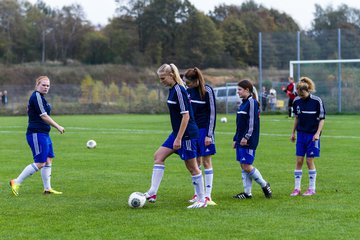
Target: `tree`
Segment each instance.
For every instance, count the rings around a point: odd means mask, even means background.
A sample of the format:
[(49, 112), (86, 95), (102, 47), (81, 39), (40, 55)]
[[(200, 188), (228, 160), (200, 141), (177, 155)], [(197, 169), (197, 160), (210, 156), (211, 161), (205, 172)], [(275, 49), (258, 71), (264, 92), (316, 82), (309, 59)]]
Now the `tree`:
[(360, 11), (356, 9), (348, 7), (345, 3), (341, 5), (335, 10), (330, 4), (324, 10), (319, 4), (315, 4), (315, 8), (314, 19), (312, 25), (314, 30), (317, 31), (332, 30), (340, 28), (343, 29), (349, 29), (358, 30), (360, 26)]
[[(155, 0), (145, 8), (144, 13), (140, 16), (138, 20), (141, 24), (139, 24), (140, 30), (142, 32), (142, 36), (143, 47), (139, 52), (144, 52), (151, 62), (153, 64), (158, 64), (158, 60), (157, 56), (161, 55), (162, 62), (174, 62), (176, 59), (176, 37), (180, 35), (179, 28), (181, 25), (188, 17), (188, 10), (193, 6), (186, 0), (184, 5), (181, 0)], [(154, 46), (157, 51), (156, 53), (154, 50)]]
[(215, 25), (208, 16), (205, 16), (202, 12), (194, 11), (190, 15), (187, 21), (185, 21), (179, 29), (179, 33), (176, 38), (176, 42), (177, 50), (176, 54), (179, 61), (180, 65), (190, 67), (197, 66), (201, 68), (208, 67), (214, 67), (221, 66), (221, 59), (224, 48), (221, 32), (217, 30)]
[[(27, 6), (27, 13), (25, 17), (26, 21), (29, 25), (28, 28), (31, 29), (30, 33), (34, 33), (31, 36), (33, 45), (37, 47), (41, 42), (41, 63), (46, 63), (47, 37), (48, 34), (54, 31), (54, 26), (53, 19), (55, 15), (55, 11), (51, 7), (46, 5), (44, 2), (39, 0), (35, 5), (31, 5), (31, 4)], [(48, 44), (51, 49), (51, 43), (49, 42)]]
[(53, 40), (55, 45), (55, 58), (59, 58), (66, 66), (68, 58), (81, 58), (80, 49), (81, 43), (86, 32), (93, 30), (88, 21), (85, 20), (83, 8), (80, 5), (75, 4), (68, 6), (64, 6), (61, 10), (57, 10), (56, 18), (54, 19), (56, 31), (53, 36)]
[(139, 52), (139, 42), (137, 25), (135, 20), (130, 16), (121, 16), (112, 19), (108, 25), (103, 29), (104, 35), (108, 37), (109, 43), (108, 41), (110, 51), (111, 61), (115, 63), (124, 64), (130, 64), (139, 65), (143, 64), (141, 55)]
[(106, 90), (106, 100), (108, 104), (115, 103), (116, 103), (120, 95), (119, 87), (113, 82), (111, 82), (111, 83), (107, 89)]
[(7, 64), (12, 63), (17, 63), (27, 60), (23, 58), (26, 56), (27, 47), (26, 49), (26, 33), (27, 33), (24, 20), (21, 16), (24, 14), (22, 9), (19, 3), (15, 0), (2, 0), (0, 3), (0, 58), (3, 62)]
[(247, 31), (246, 27), (242, 21), (237, 18), (233, 16), (228, 16), (223, 22), (221, 26), (221, 30), (223, 34), (223, 38), (225, 47), (225, 51), (232, 57), (235, 59), (239, 66), (245, 64), (244, 60), (249, 58), (253, 48), (251, 40)]
[(137, 25), (138, 45), (138, 49), (142, 52), (144, 52), (145, 46), (144, 47), (145, 44), (143, 36), (143, 23), (140, 19), (140, 17), (144, 14), (145, 8), (153, 1), (149, 0), (115, 0), (115, 1), (118, 5), (117, 12), (118, 12), (120, 16), (126, 16), (134, 20), (134, 21)]
[[(173, 62), (177, 60), (176, 51), (177, 47), (175, 43), (177, 36), (181, 34), (179, 31), (180, 26), (188, 19), (189, 13), (195, 9), (188, 0), (183, 1), (179, 0), (154, 0), (150, 1), (142, 0), (130, 0), (128, 1), (117, 1), (120, 7), (118, 8), (120, 13), (133, 19), (137, 26), (138, 38), (138, 52), (143, 56), (144, 60), (143, 60), (147, 65), (158, 64), (161, 62)], [(123, 2), (127, 2), (127, 4), (122, 5)]]
[(82, 46), (81, 52), (82, 56), (81, 60), (85, 63), (92, 64), (101, 64), (110, 62), (111, 58), (110, 49), (108, 43), (108, 38), (100, 31), (93, 31), (85, 34), (84, 39), (81, 46)]
[(343, 36), (342, 39), (342, 48), (344, 51), (342, 58), (357, 58), (360, 54), (360, 38), (359, 34), (360, 26), (360, 11), (357, 9), (351, 8), (344, 4), (340, 5), (337, 9), (334, 9), (331, 4), (324, 9), (319, 4), (315, 4), (314, 20), (312, 24), (313, 27), (312, 36), (321, 48), (321, 59), (338, 58), (337, 47), (338, 42), (337, 33), (337, 29), (342, 29)]
[[(214, 9), (214, 10), (210, 15), (213, 20), (216, 24), (221, 26), (226, 20), (227, 18), (232, 17), (242, 22), (246, 29), (242, 34), (248, 34), (241, 37), (244, 39), (249, 39), (252, 44), (252, 48), (247, 50), (250, 51), (248, 55), (243, 57), (242, 61), (250, 65), (258, 65), (258, 36), (259, 32), (277, 32), (281, 31), (286, 32), (299, 30), (299, 28), (292, 18), (284, 13), (280, 13), (273, 9), (268, 9), (263, 6), (256, 3), (252, 0), (250, 0), (241, 4), (241, 6), (231, 5), (220, 5)], [(274, 43), (266, 43), (275, 46), (277, 46)], [(273, 49), (274, 53), (278, 51), (277, 49)]]

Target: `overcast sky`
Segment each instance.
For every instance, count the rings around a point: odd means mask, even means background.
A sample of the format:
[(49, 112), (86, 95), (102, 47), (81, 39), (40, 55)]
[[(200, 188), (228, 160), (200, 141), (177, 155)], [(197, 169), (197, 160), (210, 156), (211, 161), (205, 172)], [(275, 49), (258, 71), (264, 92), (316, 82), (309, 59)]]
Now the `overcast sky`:
[[(315, 11), (315, 2), (324, 8), (331, 4), (335, 8), (341, 4), (345, 4), (351, 7), (360, 9), (359, 0), (282, 0), (255, 0), (255, 2), (269, 8), (273, 8), (281, 12), (284, 12), (288, 14), (299, 24), (301, 28), (305, 30), (310, 28), (313, 18), (313, 14)], [(84, 8), (87, 18), (94, 24), (100, 24), (104, 25), (108, 23), (108, 19), (114, 16), (116, 5), (114, 0), (99, 0), (101, 1), (93, 0), (42, 0), (52, 7), (60, 8), (65, 5), (69, 5), (73, 3), (78, 3)], [(231, 4), (240, 5), (247, 0), (190, 0), (191, 3), (195, 5), (196, 8), (206, 13), (215, 8), (213, 7), (223, 3), (228, 5)], [(36, 0), (29, 0), (31, 2), (35, 4)]]

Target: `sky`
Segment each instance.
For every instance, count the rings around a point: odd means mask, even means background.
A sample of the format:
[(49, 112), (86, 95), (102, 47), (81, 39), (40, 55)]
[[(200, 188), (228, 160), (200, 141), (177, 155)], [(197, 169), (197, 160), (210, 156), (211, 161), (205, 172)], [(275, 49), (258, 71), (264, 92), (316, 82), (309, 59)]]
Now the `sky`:
[[(319, 4), (321, 7), (325, 8), (331, 4), (335, 10), (340, 4), (345, 4), (351, 7), (360, 9), (359, 0), (294, 0), (255, 0), (255, 2), (262, 5), (267, 8), (273, 8), (281, 12), (284, 12), (291, 16), (299, 25), (304, 30), (310, 29), (313, 18), (313, 14), (315, 11), (315, 4)], [(87, 19), (91, 21), (95, 25), (99, 24), (104, 25), (108, 24), (108, 19), (114, 16), (116, 7), (115, 0), (99, 0), (101, 1), (93, 0), (42, 0), (47, 4), (53, 8), (60, 8), (65, 5), (69, 5), (75, 3), (80, 4), (84, 9)], [(233, 4), (240, 5), (247, 0), (190, 0), (191, 3), (199, 10), (204, 12), (205, 14), (214, 9), (214, 7), (224, 3), (228, 5)], [(31, 2), (35, 4), (36, 0), (29, 0)]]

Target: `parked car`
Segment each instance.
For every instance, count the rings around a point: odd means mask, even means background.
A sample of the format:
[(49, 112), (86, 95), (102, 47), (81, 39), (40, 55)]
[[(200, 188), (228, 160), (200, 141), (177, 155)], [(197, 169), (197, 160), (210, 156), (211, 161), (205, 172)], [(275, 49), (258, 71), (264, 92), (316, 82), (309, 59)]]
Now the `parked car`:
[[(237, 93), (237, 85), (230, 85), (226, 86), (218, 87), (213, 88), (215, 96), (216, 102), (217, 100), (218, 105), (222, 105), (226, 108), (225, 112), (235, 112), (240, 103), (241, 103), (241, 99)], [(257, 95), (257, 91), (255, 87), (254, 86), (254, 90)]]
[[(237, 86), (233, 85), (231, 85), (229, 86), (217, 87), (213, 88), (216, 100), (220, 102), (226, 102), (240, 104), (241, 99), (237, 93)], [(258, 97), (260, 97), (259, 96), (255, 87), (254, 86), (254, 90)]]

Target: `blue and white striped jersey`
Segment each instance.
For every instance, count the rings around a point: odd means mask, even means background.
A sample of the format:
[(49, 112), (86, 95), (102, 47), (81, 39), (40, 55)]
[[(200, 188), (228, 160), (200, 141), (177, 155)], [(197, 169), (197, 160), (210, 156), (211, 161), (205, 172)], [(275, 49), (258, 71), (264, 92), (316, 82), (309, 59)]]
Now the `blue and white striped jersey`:
[(260, 114), (259, 105), (257, 101), (251, 95), (247, 99), (243, 99), (241, 104), (238, 109), (236, 119), (236, 131), (235, 135), (233, 139), (236, 143), (240, 145), (241, 139), (244, 138), (248, 139), (248, 145), (240, 147), (245, 148), (256, 150), (259, 142), (260, 120)]
[(49, 124), (42, 120), (41, 116), (45, 114), (50, 115), (51, 111), (51, 106), (47, 102), (43, 95), (38, 92), (39, 91), (34, 91), (29, 99), (27, 113), (28, 111), (28, 123), (27, 134), (34, 133), (49, 133), (51, 128)]
[(171, 88), (169, 90), (169, 95), (167, 100), (167, 104), (169, 109), (171, 121), (172, 128), (175, 135), (178, 133), (181, 123), (182, 118), (182, 114), (189, 112), (190, 118), (185, 132), (182, 140), (198, 138), (199, 136), (199, 131), (194, 119), (193, 111), (188, 97), (187, 92), (184, 87), (176, 84)]
[(311, 94), (305, 99), (303, 99), (298, 96), (294, 99), (293, 106), (293, 111), (296, 117), (298, 118), (297, 131), (302, 132), (314, 134), (317, 130), (321, 119), (325, 119), (325, 114), (326, 114), (324, 105), (321, 99), (317, 96)]
[(205, 85), (206, 92), (204, 98), (205, 99), (201, 99), (200, 94), (197, 88), (189, 88), (187, 89), (191, 101), (191, 105), (193, 109), (196, 123), (199, 129), (206, 128), (208, 137), (213, 137), (216, 124), (216, 106), (214, 92), (212, 88), (208, 85)]

